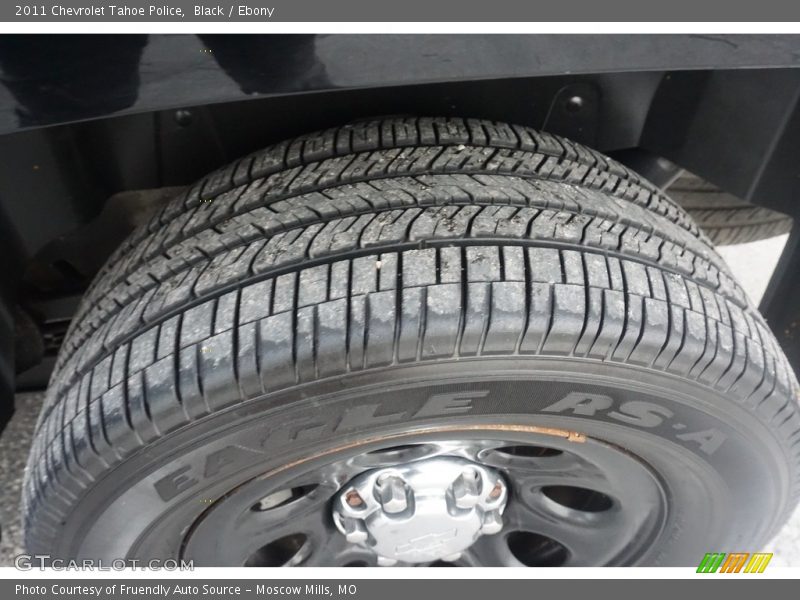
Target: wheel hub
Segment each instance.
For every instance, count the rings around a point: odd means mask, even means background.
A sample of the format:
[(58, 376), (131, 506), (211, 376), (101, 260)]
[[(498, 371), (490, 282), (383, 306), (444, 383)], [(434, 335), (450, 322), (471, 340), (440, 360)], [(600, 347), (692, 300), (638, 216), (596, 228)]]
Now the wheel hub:
[(420, 563), (438, 560), (455, 560), (482, 535), (491, 535), (502, 530), (502, 515), (507, 501), (507, 485), (497, 471), (463, 458), (453, 457), (437, 457), (365, 472), (352, 479), (333, 500), (333, 515), (336, 526), (349, 542), (369, 548), (377, 555), (379, 564), (389, 566), (398, 562)]

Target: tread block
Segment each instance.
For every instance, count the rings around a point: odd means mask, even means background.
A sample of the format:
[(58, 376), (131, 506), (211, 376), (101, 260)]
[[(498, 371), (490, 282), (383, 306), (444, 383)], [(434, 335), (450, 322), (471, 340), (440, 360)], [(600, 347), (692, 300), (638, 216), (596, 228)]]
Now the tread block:
[(294, 358), (294, 322), (292, 313), (288, 311), (265, 318), (259, 322), (259, 338), (261, 342), (259, 348), (259, 362), (263, 387), (265, 391), (273, 391), (295, 383), (296, 377)]
[(549, 330), (546, 335), (542, 351), (544, 353), (559, 355), (570, 355), (578, 342), (582, 331), (586, 313), (585, 300), (585, 287), (575, 285), (555, 285), (553, 292), (553, 314)]
[(428, 358), (450, 356), (454, 354), (456, 345), (458, 325), (461, 317), (461, 287), (456, 284), (440, 284), (427, 287), (424, 309), (422, 337), (422, 358)]
[(525, 283), (521, 281), (504, 281), (491, 283), (491, 304), (489, 308), (490, 319), (483, 346), (482, 354), (488, 354), (513, 353), (517, 347), (521, 334), (524, 330), (526, 310), (526, 294)]

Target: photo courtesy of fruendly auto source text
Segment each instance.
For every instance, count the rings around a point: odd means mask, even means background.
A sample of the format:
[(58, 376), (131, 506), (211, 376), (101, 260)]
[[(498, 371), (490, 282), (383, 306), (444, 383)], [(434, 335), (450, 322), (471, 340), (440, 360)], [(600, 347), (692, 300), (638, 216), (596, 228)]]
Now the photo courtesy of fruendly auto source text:
[(800, 5), (781, 1), (704, 0), (645, 3), (632, 0), (497, 1), (253, 0), (39, 0), (0, 6), (0, 597), (15, 600), (322, 600), (387, 600), (427, 597), (530, 599), (531, 595), (643, 597), (666, 600), (697, 594), (792, 596), (800, 568)]

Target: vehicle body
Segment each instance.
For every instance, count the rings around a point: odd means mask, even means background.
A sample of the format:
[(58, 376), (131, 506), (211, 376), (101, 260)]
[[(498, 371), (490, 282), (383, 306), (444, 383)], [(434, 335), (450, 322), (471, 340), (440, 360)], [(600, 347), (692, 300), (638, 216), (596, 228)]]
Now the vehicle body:
[[(208, 172), (261, 147), (309, 131), (381, 117), (451, 116), (511, 122), (562, 136), (617, 159), (659, 186), (668, 186), (683, 168), (748, 204), (800, 219), (800, 181), (796, 159), (800, 150), (800, 38), (793, 36), (624, 35), (264, 35), (122, 35), (114, 36), (4, 36), (0, 38), (0, 246), (3, 255), (0, 369), (0, 423), (11, 415), (14, 391), (44, 389), (68, 324), (91, 281), (126, 236), (175, 195)], [(796, 372), (800, 369), (800, 303), (786, 300), (800, 297), (800, 236), (795, 228), (760, 308)]]

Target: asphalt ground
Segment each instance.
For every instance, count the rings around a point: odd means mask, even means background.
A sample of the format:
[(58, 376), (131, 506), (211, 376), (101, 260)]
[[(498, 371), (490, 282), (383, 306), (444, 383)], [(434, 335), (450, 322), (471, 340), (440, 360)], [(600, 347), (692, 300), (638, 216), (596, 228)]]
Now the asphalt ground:
[[(0, 525), (2, 529), (2, 538), (0, 542), (0, 566), (13, 566), (13, 557), (23, 552), (19, 519), (19, 502), (24, 466), (34, 427), (43, 396), (39, 393), (19, 394), (16, 398), (16, 412), (10, 423), (0, 437)], [(723, 247), (719, 250), (753, 300), (757, 303), (762, 296), (787, 237), (782, 236), (773, 239), (733, 246)], [(778, 535), (762, 550), (775, 553), (770, 566), (800, 566), (800, 510), (796, 510), (794, 515)]]

